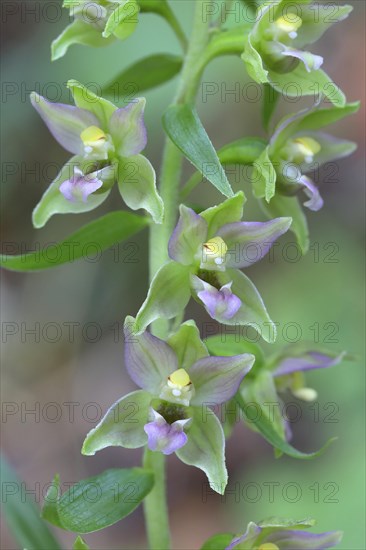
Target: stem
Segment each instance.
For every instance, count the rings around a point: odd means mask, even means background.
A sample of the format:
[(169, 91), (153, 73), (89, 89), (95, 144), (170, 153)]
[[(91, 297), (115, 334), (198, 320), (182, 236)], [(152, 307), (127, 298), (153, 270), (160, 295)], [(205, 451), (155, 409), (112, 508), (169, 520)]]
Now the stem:
[[(149, 255), (150, 280), (156, 272), (168, 259), (168, 242), (176, 222), (179, 197), (179, 188), (182, 165), (182, 155), (175, 145), (166, 137), (160, 180), (160, 193), (164, 202), (165, 212), (164, 222), (160, 225), (151, 225)], [(152, 470), (155, 476), (154, 488), (144, 501), (144, 510), (149, 546), (151, 550), (168, 550), (170, 546), (168, 511), (166, 499), (165, 464), (165, 458), (162, 453), (146, 450), (144, 460), (144, 466)], [(209, 31), (210, 19), (208, 6), (212, 0), (196, 0), (192, 31), (182, 70), (177, 92), (173, 104), (193, 102), (197, 93), (201, 74), (199, 67), (199, 61), (209, 41)], [(168, 335), (168, 323), (165, 318), (152, 323), (152, 332), (164, 338)]]

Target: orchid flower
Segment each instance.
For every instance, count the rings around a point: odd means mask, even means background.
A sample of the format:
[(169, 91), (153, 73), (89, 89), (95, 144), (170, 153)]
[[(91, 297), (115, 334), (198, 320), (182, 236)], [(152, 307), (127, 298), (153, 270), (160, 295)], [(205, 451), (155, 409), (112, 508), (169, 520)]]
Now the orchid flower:
[(331, 25), (346, 18), (353, 9), (348, 5), (342, 6), (334, 5), (333, 16), (329, 18), (329, 11), (330, 4), (324, 6), (317, 4), (311, 6), (309, 0), (290, 4), (285, 0), (272, 0), (259, 6), (255, 25), (245, 40), (245, 48), (242, 56), (249, 74), (257, 83), (268, 83), (279, 91), (292, 96), (302, 92), (302, 95), (314, 95), (314, 83), (318, 84), (318, 93), (323, 93), (335, 104), (342, 106), (345, 102), (344, 94), (336, 87), (327, 74), (320, 69), (323, 63), (323, 58), (302, 49), (305, 45), (315, 43)]
[(65, 165), (45, 193), (33, 213), (33, 222), (36, 227), (42, 227), (54, 213), (76, 213), (89, 211), (100, 205), (108, 196), (112, 186), (117, 180), (120, 193), (126, 204), (132, 209), (145, 208), (156, 222), (161, 222), (163, 213), (163, 203), (156, 190), (156, 178), (154, 169), (146, 157), (140, 154), (146, 145), (147, 137), (143, 117), (145, 105), (145, 98), (136, 99), (123, 108), (118, 108), (108, 101), (97, 96), (75, 81), (69, 81), (68, 86), (74, 96), (75, 106), (50, 102), (34, 92), (30, 95), (32, 104), (40, 115), (55, 139), (68, 151), (74, 155)]
[(250, 266), (265, 256), (270, 249), (274, 241), (287, 231), (291, 223), (291, 218), (285, 217), (274, 219), (268, 222), (242, 222), (243, 194), (239, 193), (218, 206), (212, 207), (198, 214), (181, 204), (179, 221), (169, 241), (169, 254), (171, 261), (161, 267), (152, 281), (148, 295), (136, 318), (136, 331), (143, 331), (149, 323), (160, 317), (171, 318), (179, 314), (186, 306), (191, 295), (203, 306), (211, 317), (221, 323), (229, 325), (250, 325), (260, 331), (265, 339), (271, 342), (275, 334), (275, 328), (268, 314), (258, 291), (249, 278), (240, 271), (241, 268)]
[(298, 521), (284, 520), (276, 518), (271, 518), (257, 524), (253, 522), (249, 522), (246, 533), (241, 536), (235, 538), (224, 550), (296, 550), (320, 550), (334, 547), (340, 543), (343, 533), (339, 531), (333, 531), (316, 534), (301, 529), (302, 526), (306, 528), (314, 526), (314, 520), (302, 520)]
[(312, 171), (317, 170), (321, 165), (348, 156), (356, 150), (356, 144), (350, 141), (337, 138), (318, 130), (327, 125), (333, 123), (358, 110), (359, 102), (347, 104), (343, 107), (319, 108), (318, 104), (294, 114), (285, 117), (278, 123), (268, 145), (254, 164), (253, 181), (254, 192), (257, 198), (264, 198), (267, 202), (264, 207), (270, 217), (286, 212), (295, 217), (291, 230), (295, 232), (300, 246), (305, 252), (307, 247), (307, 230), (296, 194), (301, 191), (305, 193), (307, 200), (303, 203), (309, 210), (318, 211), (323, 205), (323, 200), (314, 181), (306, 173)]
[(109, 446), (136, 448), (147, 445), (150, 450), (170, 454), (175, 453), (185, 463), (202, 469), (207, 475), (213, 489), (220, 493), (224, 491), (227, 481), (225, 462), (225, 439), (220, 422), (210, 408), (227, 401), (233, 397), (244, 377), (250, 371), (255, 357), (249, 353), (230, 357), (210, 357), (204, 344), (200, 339), (198, 329), (193, 321), (187, 321), (166, 342), (145, 331), (140, 336), (130, 331), (136, 320), (127, 316), (125, 323), (125, 361), (127, 370), (131, 378), (141, 389), (128, 394), (112, 406), (98, 425), (87, 436), (83, 446), (82, 454), (93, 455), (97, 451)]
[(135, 30), (138, 20), (139, 5), (135, 0), (64, 0), (63, 7), (69, 9), (70, 16), (74, 17), (74, 21), (53, 41), (51, 46), (52, 60), (55, 60), (63, 56), (71, 45), (76, 44), (80, 44), (97, 47), (101, 47), (109, 44), (117, 39), (123, 40), (129, 37)]

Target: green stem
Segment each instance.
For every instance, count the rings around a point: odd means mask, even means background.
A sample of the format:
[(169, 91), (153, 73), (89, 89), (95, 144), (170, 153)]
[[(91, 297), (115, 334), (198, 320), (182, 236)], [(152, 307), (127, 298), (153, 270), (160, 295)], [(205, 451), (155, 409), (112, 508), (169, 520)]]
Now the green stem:
[[(168, 241), (176, 223), (179, 195), (179, 188), (182, 165), (182, 155), (167, 136), (165, 144), (160, 180), (160, 193), (164, 202), (165, 212), (164, 222), (160, 225), (152, 225), (150, 234), (149, 257), (150, 279), (154, 276), (156, 272), (168, 259)], [(144, 465), (154, 472), (155, 480), (154, 488), (144, 501), (144, 508), (147, 533), (149, 544), (151, 550), (169, 550), (170, 544), (168, 509), (166, 499), (165, 472), (165, 457), (160, 453), (147, 450), (145, 454)], [(199, 61), (209, 41), (209, 17), (204, 15), (209, 12), (207, 0), (196, 0), (192, 31), (181, 74), (179, 86), (173, 104), (193, 102), (197, 93), (201, 74), (199, 67)], [(168, 323), (165, 318), (152, 323), (152, 332), (164, 338), (168, 333)]]

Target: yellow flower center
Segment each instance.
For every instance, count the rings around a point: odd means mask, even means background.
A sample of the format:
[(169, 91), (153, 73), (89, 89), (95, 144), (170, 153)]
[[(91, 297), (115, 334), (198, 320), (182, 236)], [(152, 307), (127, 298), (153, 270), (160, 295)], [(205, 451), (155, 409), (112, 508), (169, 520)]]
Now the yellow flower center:
[(275, 22), (276, 26), (282, 31), (288, 34), (292, 38), (296, 38), (297, 34), (297, 30), (302, 26), (302, 19), (298, 16), (294, 14), (290, 14), (288, 15), (279, 17)]
[(265, 543), (261, 545), (260, 545), (258, 549), (259, 550), (279, 550), (279, 547), (276, 545), (272, 543)]
[(88, 147), (92, 147), (105, 141), (107, 138), (106, 134), (101, 129), (96, 126), (90, 126), (82, 131), (80, 135), (81, 140), (83, 141), (84, 145)]
[(225, 261), (225, 257), (227, 253), (228, 249), (227, 245), (221, 237), (217, 236), (203, 244), (204, 253), (207, 260), (213, 260), (216, 265), (221, 266)]
[(191, 382), (190, 378), (188, 374), (185, 369), (181, 368), (172, 373), (169, 377), (169, 380), (172, 384), (173, 385), (178, 388), (182, 388), (189, 385)]
[(320, 144), (314, 139), (310, 137), (302, 137), (294, 139), (294, 142), (297, 146), (300, 152), (305, 158), (312, 157), (316, 154), (320, 152), (321, 148)]

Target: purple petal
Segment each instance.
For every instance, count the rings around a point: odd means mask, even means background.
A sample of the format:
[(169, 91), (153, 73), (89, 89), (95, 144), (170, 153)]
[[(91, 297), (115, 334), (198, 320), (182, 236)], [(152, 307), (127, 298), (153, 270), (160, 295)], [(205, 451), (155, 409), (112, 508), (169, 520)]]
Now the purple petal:
[(115, 145), (116, 151), (121, 157), (128, 157), (139, 154), (145, 148), (147, 141), (147, 134), (144, 122), (144, 110), (146, 102), (145, 98), (137, 98), (125, 107), (115, 110), (110, 119), (109, 129)]
[(345, 352), (340, 353), (337, 357), (332, 357), (326, 354), (314, 351), (311, 351), (299, 357), (290, 357), (283, 360), (276, 368), (273, 372), (273, 376), (277, 377), (290, 374), (299, 371), (304, 371), (331, 367), (340, 363), (345, 356)]
[(282, 51), (282, 55), (296, 58), (303, 62), (308, 73), (309, 72), (319, 69), (323, 63), (323, 57), (304, 51), (295, 49), (293, 48), (287, 47)]
[(313, 211), (317, 211), (323, 207), (324, 201), (320, 195), (319, 191), (314, 183), (311, 179), (304, 175), (298, 181), (304, 186), (304, 190), (305, 194), (309, 197), (308, 201), (304, 202), (304, 206), (308, 208)]
[(39, 114), (56, 140), (68, 151), (74, 154), (80, 155), (84, 154), (84, 146), (80, 136), (82, 131), (91, 126), (99, 126), (100, 122), (95, 115), (88, 111), (74, 106), (63, 104), (50, 102), (33, 91), (30, 97), (33, 106)]
[(204, 289), (197, 292), (198, 298), (202, 301), (206, 310), (212, 318), (216, 318), (218, 316), (228, 320), (232, 318), (237, 313), (241, 306), (242, 302), (231, 290), (231, 283), (226, 284), (219, 290), (195, 276), (194, 275), (195, 287), (201, 286)]
[(267, 222), (238, 222), (222, 226), (217, 234), (224, 240), (228, 248), (226, 256), (226, 266), (240, 268), (249, 266), (263, 258), (268, 252), (275, 241), (290, 228), (292, 219), (287, 217), (273, 219)]
[(310, 533), (306, 531), (290, 530), (285, 530), (272, 533), (265, 538), (265, 542), (271, 542), (277, 545), (282, 550), (321, 550), (333, 547), (340, 543), (343, 533), (339, 531), (334, 531), (318, 534)]
[(74, 175), (69, 179), (62, 182), (59, 188), (61, 193), (63, 194), (66, 199), (72, 202), (77, 202), (81, 200), (86, 203), (88, 196), (98, 189), (102, 187), (103, 181), (97, 178), (95, 173), (84, 175), (80, 168), (74, 167)]
[(246, 542), (249, 547), (253, 545), (258, 537), (262, 531), (262, 528), (257, 525), (253, 522), (249, 522), (246, 533), (240, 537), (236, 537), (225, 550), (232, 550), (242, 542)]
[(195, 255), (199, 252), (200, 248), (205, 241), (207, 236), (207, 222), (200, 216), (191, 209), (181, 204), (180, 209), (180, 215), (177, 226), (175, 228), (169, 241), (168, 248), (170, 258), (185, 265), (189, 265), (193, 263)]
[(178, 368), (177, 357), (171, 348), (162, 340), (152, 335), (146, 331), (138, 335), (133, 332), (135, 321), (132, 317), (127, 317), (125, 321), (125, 362), (128, 373), (134, 382), (140, 387), (146, 390), (152, 394), (158, 396), (169, 375)]
[(144, 426), (144, 430), (148, 437), (148, 446), (151, 451), (160, 451), (167, 455), (171, 454), (185, 445), (187, 441), (187, 436), (183, 430), (185, 425), (191, 419), (183, 420), (179, 420), (170, 425), (166, 421), (163, 417), (153, 409), (150, 410), (153, 417), (153, 421), (148, 423)]
[(255, 358), (252, 354), (243, 354), (242, 355), (219, 357), (206, 357), (201, 359), (194, 364), (189, 371), (189, 375), (192, 381), (195, 391), (195, 393), (191, 401), (191, 405), (200, 405), (207, 402), (218, 404), (224, 403), (233, 397), (237, 391), (243, 378), (252, 368)]

